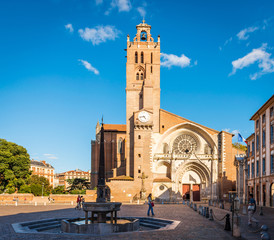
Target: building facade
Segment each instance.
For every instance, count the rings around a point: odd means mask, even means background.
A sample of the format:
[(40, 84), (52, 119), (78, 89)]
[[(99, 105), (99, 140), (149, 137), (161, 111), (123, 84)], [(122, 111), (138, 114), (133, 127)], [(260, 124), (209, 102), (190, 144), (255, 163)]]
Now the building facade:
[(42, 176), (48, 179), (50, 184), (50, 185), (54, 186), (55, 172), (55, 170), (53, 166), (49, 164), (44, 161), (39, 161), (31, 160), (30, 167), (31, 172), (32, 170), (32, 175), (35, 175)]
[(274, 138), (274, 109), (274, 94), (251, 118), (250, 120), (254, 121), (254, 133), (247, 138), (248, 145), (247, 154), (247, 170), (246, 172), (247, 190), (248, 193), (253, 193), (258, 204), (262, 206), (274, 206)]
[[(160, 108), (160, 35), (155, 42), (151, 34), (151, 26), (144, 22), (136, 26), (137, 33), (132, 42), (127, 36), (126, 91), (126, 125), (104, 124), (105, 136), (106, 180), (111, 192), (111, 198), (115, 201), (124, 201), (138, 199), (143, 199), (151, 192), (156, 199), (163, 200), (171, 200), (175, 198), (197, 201), (204, 199), (217, 199), (225, 197), (232, 190), (236, 190), (236, 177), (232, 141), (232, 134), (224, 131), (217, 131), (174, 114)], [(91, 142), (92, 155), (91, 160), (91, 187), (96, 187), (98, 174), (100, 124), (96, 125), (96, 140)]]
[(89, 182), (90, 182), (90, 178), (91, 174), (90, 171), (83, 171), (79, 169), (75, 169), (77, 170), (66, 171), (66, 172), (56, 174), (56, 178), (59, 180), (58, 183), (59, 186), (64, 186), (66, 190), (70, 185), (67, 181), (69, 179), (74, 179), (78, 178), (85, 179)]

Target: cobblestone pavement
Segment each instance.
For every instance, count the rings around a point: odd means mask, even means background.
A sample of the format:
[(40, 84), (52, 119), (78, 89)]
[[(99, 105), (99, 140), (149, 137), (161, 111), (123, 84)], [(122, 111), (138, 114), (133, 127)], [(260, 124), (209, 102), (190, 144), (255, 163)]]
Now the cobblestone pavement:
[[(143, 232), (123, 233), (105, 236), (93, 237), (86, 235), (80, 235), (76, 237), (75, 235), (47, 234), (40, 233), (20, 234), (14, 232), (11, 224), (20, 222), (59, 217), (83, 217), (84, 215), (83, 211), (75, 210), (69, 206), (16, 206), (0, 206), (0, 239), (6, 240), (13, 239), (24, 239), (41, 240), (48, 239), (52, 240), (63, 239), (94, 239), (98, 240), (105, 239), (143, 239), (182, 239), (189, 240), (222, 239), (226, 240), (235, 239), (231, 236), (231, 232), (223, 231), (223, 226), (215, 222), (210, 221), (188, 207), (181, 204), (173, 204), (167, 205), (157, 204), (154, 209), (155, 213), (155, 217), (181, 221), (175, 230), (168, 230)], [(118, 215), (119, 216), (131, 216), (146, 217), (147, 205), (123, 205)]]
[[(257, 207), (257, 210), (254, 216), (259, 222), (258, 228), (257, 226), (253, 224), (252, 228), (248, 226), (248, 218), (246, 214), (245, 215), (241, 214), (242, 212), (242, 208), (240, 212), (241, 224), (241, 235), (242, 239), (252, 240), (256, 240), (261, 239), (260, 236), (260, 226), (263, 225), (267, 225), (269, 229), (268, 232), (273, 239), (274, 237), (274, 208), (264, 207), (263, 208), (263, 216), (259, 215), (260, 211), (260, 207)], [(232, 214), (229, 210), (228, 212), (229, 206), (227, 205), (225, 210), (215, 207), (210, 207), (218, 218), (228, 213)], [(224, 221), (221, 222), (221, 223), (217, 221), (217, 223), (224, 225)], [(203, 205), (206, 206), (208, 205)]]

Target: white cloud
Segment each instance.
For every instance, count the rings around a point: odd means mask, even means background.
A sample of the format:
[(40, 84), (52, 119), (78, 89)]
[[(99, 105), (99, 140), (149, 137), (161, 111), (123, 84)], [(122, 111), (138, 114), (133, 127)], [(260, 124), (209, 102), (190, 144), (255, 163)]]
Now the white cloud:
[(49, 159), (57, 159), (59, 158), (54, 155), (55, 154), (51, 154), (45, 153), (47, 154), (42, 154)]
[(255, 32), (255, 31), (259, 30), (259, 27), (257, 27), (251, 26), (253, 27), (249, 27), (242, 30), (237, 34), (238, 39), (241, 40), (247, 40), (249, 37), (249, 33)]
[(65, 25), (65, 28), (70, 31), (68, 32), (71, 32), (71, 34), (74, 30), (72, 24), (68, 23), (70, 24)]
[(114, 40), (119, 36), (120, 32), (121, 31), (117, 30), (114, 26), (110, 26), (108, 25), (106, 26), (96, 26), (95, 28), (91, 28), (79, 29), (78, 31), (80, 35), (82, 38), (83, 39), (87, 41), (91, 41), (93, 45), (97, 45), (108, 40)]
[(138, 7), (137, 10), (143, 19), (144, 17), (145, 19), (146, 13), (146, 11), (144, 7)]
[(88, 62), (84, 60), (79, 59), (78, 61), (80, 61), (85, 68), (90, 71), (97, 75), (99, 74), (99, 71), (95, 68)]
[(239, 130), (234, 130), (233, 129), (232, 134), (237, 135), (239, 132)]
[(96, 5), (99, 5), (103, 3), (103, 0), (95, 0)]
[(254, 49), (249, 53), (247, 55), (232, 62), (233, 69), (231, 73), (228, 75), (232, 75), (235, 74), (238, 69), (242, 69), (249, 66), (250, 65), (258, 62), (258, 66), (261, 70), (258, 72), (250, 75), (250, 80), (255, 80), (265, 74), (274, 72), (274, 59), (272, 58), (270, 53), (266, 52), (267, 44), (262, 44), (261, 48)]
[(131, 7), (132, 7), (131, 4), (130, 0), (112, 0), (111, 5), (112, 9), (113, 8), (117, 7), (119, 12), (126, 11), (126, 12), (130, 11)]
[(190, 59), (183, 54), (181, 56), (177, 56), (173, 54), (169, 54), (161, 53), (161, 66), (171, 68), (169, 67), (176, 66), (183, 68), (189, 66), (190, 64), (191, 59)]
[(225, 41), (224, 46), (231, 42), (232, 41), (232, 37), (231, 37)]
[(222, 131), (229, 132), (230, 130), (230, 128), (224, 128), (226, 129), (222, 129)]

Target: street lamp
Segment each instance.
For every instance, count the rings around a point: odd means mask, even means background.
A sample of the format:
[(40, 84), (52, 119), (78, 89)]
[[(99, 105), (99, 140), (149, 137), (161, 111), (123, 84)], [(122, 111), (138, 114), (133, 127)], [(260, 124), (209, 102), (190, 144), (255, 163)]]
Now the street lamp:
[(43, 195), (44, 183), (42, 183), (42, 197), (43, 199)]

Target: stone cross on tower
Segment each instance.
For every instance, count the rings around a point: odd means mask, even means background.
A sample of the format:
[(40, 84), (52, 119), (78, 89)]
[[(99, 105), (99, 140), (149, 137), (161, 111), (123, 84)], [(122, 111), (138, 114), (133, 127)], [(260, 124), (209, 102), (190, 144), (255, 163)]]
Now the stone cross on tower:
[(145, 174), (143, 171), (141, 176), (138, 176), (138, 178), (141, 178), (142, 182), (140, 194), (140, 197), (143, 201), (146, 197), (146, 193), (145, 195), (146, 190), (144, 184), (144, 180), (149, 177), (146, 175)]

